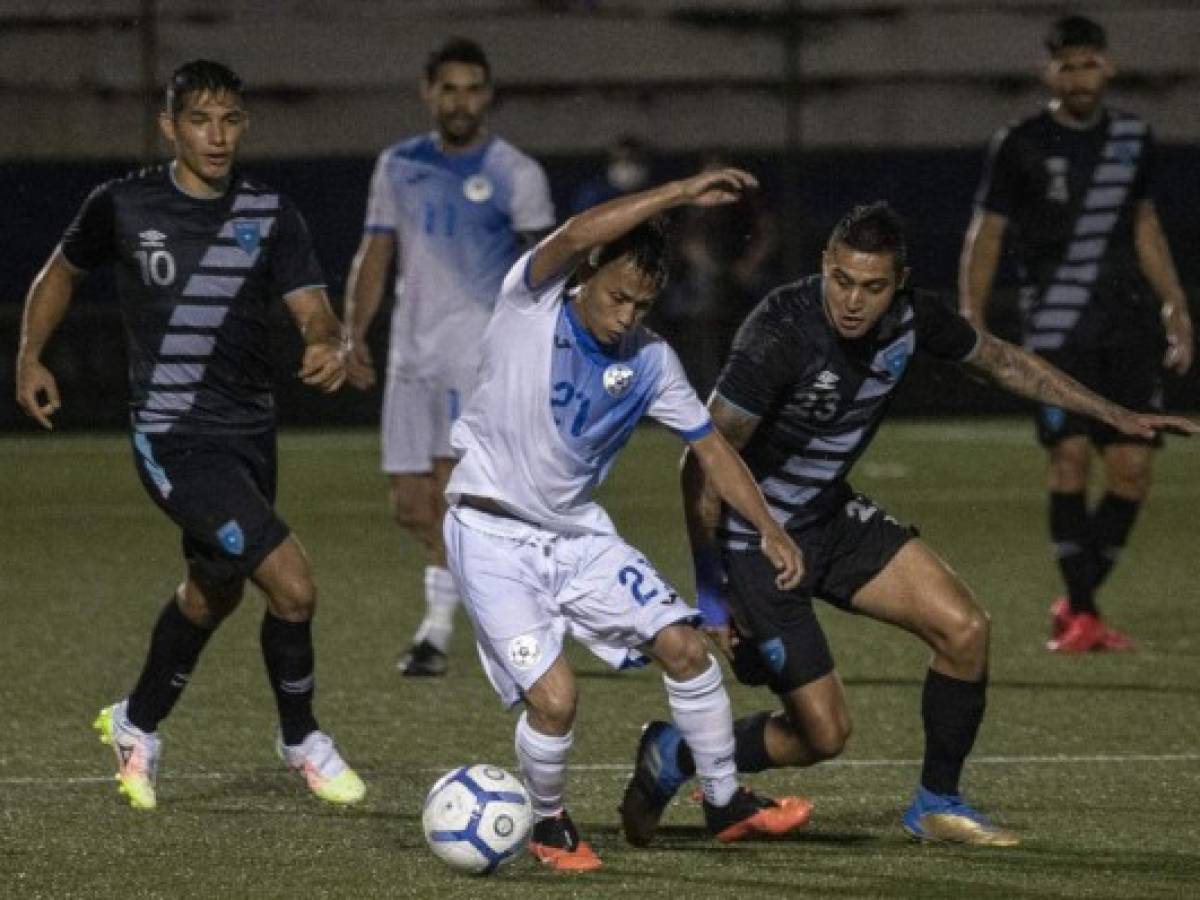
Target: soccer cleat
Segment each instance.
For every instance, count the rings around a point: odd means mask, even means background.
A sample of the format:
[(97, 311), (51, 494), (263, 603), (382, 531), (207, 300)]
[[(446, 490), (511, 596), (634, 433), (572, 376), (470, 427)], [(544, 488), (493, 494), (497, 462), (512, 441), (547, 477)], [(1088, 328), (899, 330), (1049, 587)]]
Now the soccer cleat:
[(319, 730), (310, 733), (301, 744), (294, 746), (284, 746), (281, 735), (276, 738), (276, 752), (290, 769), (302, 775), (313, 794), (324, 801), (340, 805), (349, 805), (361, 801), (367, 791), (360, 777), (348, 766), (335, 747), (330, 736)]
[(1104, 650), (1120, 652), (1133, 650), (1136, 646), (1134, 640), (1124, 633), (1120, 632), (1105, 624), (1103, 646)]
[(626, 787), (619, 811), (626, 840), (633, 846), (646, 847), (653, 838), (664, 810), (676, 793), (690, 778), (679, 769), (677, 758), (682, 737), (674, 725), (661, 721), (654, 721), (644, 725), (635, 756), (634, 770)]
[(1066, 629), (1058, 638), (1049, 640), (1045, 647), (1052, 652), (1076, 654), (1105, 649), (1104, 643), (1107, 630), (1100, 618), (1094, 614), (1085, 612), (1075, 615)]
[(543, 864), (557, 871), (573, 873), (595, 871), (601, 867), (601, 861), (589, 844), (580, 840), (578, 832), (565, 808), (554, 817), (541, 819), (534, 824), (528, 844), (531, 854)]
[(783, 798), (777, 801), (756, 794), (747, 788), (739, 787), (728, 804), (717, 808), (704, 799), (703, 807), (707, 828), (719, 843), (728, 843), (756, 836), (780, 836), (803, 827), (808, 823), (813, 807), (810, 801), (797, 797)]
[(1060, 638), (1070, 625), (1074, 615), (1071, 609), (1069, 599), (1066, 595), (1061, 595), (1050, 605), (1051, 625), (1051, 631), (1050, 640), (1056, 640)]
[(903, 826), (906, 832), (916, 840), (924, 842), (952, 842), (978, 846), (1009, 847), (1020, 845), (1021, 839), (1016, 833), (997, 827), (956, 794), (938, 795), (918, 785), (916, 797), (903, 815)]
[(149, 810), (156, 807), (155, 781), (158, 763), (161, 752), (161, 742), (156, 733), (146, 733), (130, 723), (126, 715), (127, 699), (100, 710), (93, 724), (101, 742), (112, 747), (116, 757), (118, 770), (115, 777), (119, 784), (119, 792), (126, 797), (133, 808)]
[(404, 676), (433, 677), (445, 675), (448, 667), (447, 655), (430, 642), (426, 640), (413, 645), (406, 654), (398, 663), (397, 667)]

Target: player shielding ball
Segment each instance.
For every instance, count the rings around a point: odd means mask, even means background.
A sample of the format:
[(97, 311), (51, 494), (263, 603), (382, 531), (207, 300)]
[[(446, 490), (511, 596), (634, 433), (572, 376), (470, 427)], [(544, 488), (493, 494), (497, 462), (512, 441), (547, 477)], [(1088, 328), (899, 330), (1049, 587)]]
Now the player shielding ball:
[[(963, 249), (960, 279), (960, 308), (981, 329), (1006, 230), (1012, 232), (1020, 248), (1023, 345), (1094, 390), (1137, 410), (1161, 410), (1163, 367), (1180, 375), (1189, 370), (1193, 357), (1193, 331), (1187, 305), (1155, 207), (1155, 150), (1150, 128), (1139, 117), (1104, 106), (1104, 94), (1113, 69), (1103, 28), (1089, 19), (1072, 15), (1056, 22), (1047, 36), (1046, 81), (1055, 96), (1043, 111), (999, 132), (994, 139)], [(1049, 461), (1049, 531), (1066, 594), (1053, 602), (1050, 650), (1070, 653), (1131, 649), (1134, 642), (1101, 619), (1095, 594), (1112, 571), (1150, 489), (1152, 455), (1162, 438), (1120, 431), (1106, 421), (1085, 418), (1053, 402), (1039, 410), (1037, 431)], [(1103, 464), (1105, 493), (1089, 510), (1087, 487), (1093, 447)]]
[(55, 378), (40, 361), (43, 348), (66, 313), (77, 283), (88, 269), (113, 265), (129, 343), (132, 442), (138, 474), (151, 499), (181, 530), (186, 576), (158, 615), (140, 678), (127, 698), (102, 710), (94, 725), (116, 754), (120, 787), (135, 809), (156, 807), (155, 777), (162, 745), (157, 730), (181, 695), (209, 638), (242, 599), (247, 578), (263, 593), (267, 604), (261, 627), (262, 654), (280, 718), (278, 752), (320, 798), (338, 804), (358, 802), (366, 790), (313, 716), (314, 656), (311, 628), (317, 594), (305, 552), (276, 512), (276, 434), (268, 335), (270, 304), (280, 296), (305, 339), (300, 380), (325, 393), (337, 390), (345, 379), (340, 326), (329, 305), (320, 268), (302, 216), (285, 196), (233, 168), (248, 121), (241, 79), (222, 64), (197, 59), (174, 71), (159, 122), (174, 151), (174, 160), (104, 184), (93, 191), (29, 290), (18, 361), (17, 398), (23, 409), (47, 429), (61, 402)]
[(737, 786), (730, 702), (718, 666), (695, 627), (696, 615), (638, 550), (621, 540), (608, 516), (591, 497), (643, 416), (655, 418), (686, 440), (717, 494), (763, 534), (759, 550), (779, 589), (793, 588), (802, 576), (798, 549), (773, 520), (746, 467), (713, 426), (672, 349), (640, 323), (666, 282), (668, 241), (657, 215), (679, 205), (708, 206), (735, 202), (756, 182), (744, 172), (728, 168), (668, 184), (594, 207), (567, 222), (520, 259), (506, 277), (484, 340), (479, 387), (451, 433), (460, 457), (448, 484), (449, 511), (444, 527), (449, 563), (472, 621), (485, 671), (505, 704), (526, 704), (516, 727), (516, 753), (535, 817), (530, 846), (536, 857), (557, 870), (592, 870), (601, 864), (591, 847), (582, 841), (563, 804), (577, 698), (576, 678), (561, 651), (565, 629), (602, 657), (619, 667), (631, 648), (641, 648), (661, 665), (673, 720), (693, 749), (707, 827), (721, 841), (735, 840), (757, 833), (781, 833), (804, 824), (811, 808), (804, 800), (770, 801)]
[[(705, 470), (689, 451), (683, 470), (684, 505), (694, 557), (701, 612), (741, 682), (768, 686), (781, 700), (782, 710), (749, 715), (735, 723), (737, 769), (744, 773), (815, 763), (841, 754), (851, 730), (845, 695), (826, 639), (812, 607), (813, 597), (917, 634), (934, 652), (921, 697), (926, 750), (915, 800), (903, 815), (903, 827), (917, 839), (1001, 846), (1018, 844), (1018, 836), (991, 823), (961, 798), (960, 776), (985, 712), (990, 621), (961, 580), (921, 539), (846, 481), (854, 462), (867, 449), (915, 351), (960, 363), (1014, 393), (1102, 420), (1124, 434), (1151, 437), (1158, 429), (1199, 430), (1185, 419), (1132, 413), (1096, 395), (1036, 356), (978, 330), (929, 295), (909, 289), (905, 238), (899, 218), (884, 202), (853, 208), (835, 228), (824, 251), (822, 272), (777, 289), (766, 297), (744, 322), (708, 407), (717, 430), (738, 448), (761, 488), (774, 521), (781, 523), (804, 553), (804, 579), (798, 587), (781, 587), (760, 560), (758, 527), (719, 499)], [(688, 739), (669, 723), (655, 722), (644, 731), (622, 807), (626, 838), (640, 846), (652, 838), (666, 804), (695, 769)]]
[(381, 305), (390, 266), (395, 261), (394, 296), (381, 423), (383, 471), (387, 474), (393, 519), (421, 543), (426, 562), (423, 581), (425, 614), (397, 667), (405, 676), (439, 676), (445, 673), (458, 596), (446, 564), (441, 525), (445, 510), (444, 492), (453, 462), (449, 431), (475, 388), (481, 340), (504, 276), (520, 254), (554, 227), (554, 214), (547, 177), (537, 162), (488, 129), (487, 114), (494, 94), (490, 63), (482, 49), (472, 41), (452, 38), (429, 55), (422, 82), (422, 94), (434, 125), (433, 131), (395, 143), (380, 153), (370, 186), (364, 233), (347, 282), (345, 316), (353, 338), (347, 378), (357, 388), (371, 387), (376, 377), (365, 336)]

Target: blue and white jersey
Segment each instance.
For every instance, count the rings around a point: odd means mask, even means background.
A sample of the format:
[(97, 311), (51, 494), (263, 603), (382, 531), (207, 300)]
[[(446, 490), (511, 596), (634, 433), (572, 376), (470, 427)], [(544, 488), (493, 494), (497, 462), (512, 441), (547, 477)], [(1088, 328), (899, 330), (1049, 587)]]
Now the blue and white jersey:
[(505, 278), (491, 322), (483, 338), (479, 387), (453, 428), (451, 442), (460, 459), (448, 484), (447, 497), (454, 504), (463, 494), (491, 498), (513, 514), (543, 528), (569, 533), (610, 534), (616, 532), (606, 512), (591, 499), (594, 489), (605, 479), (619, 450), (627, 443), (638, 421), (646, 415), (661, 422), (688, 441), (696, 441), (712, 431), (712, 419), (690, 385), (674, 350), (650, 330), (638, 326), (614, 346), (601, 346), (576, 318), (566, 295), (566, 276), (533, 289), (526, 279), (531, 252), (522, 257)]
[(426, 134), (389, 147), (379, 157), (372, 180), (365, 225), (367, 233), (393, 233), (398, 247), (395, 309), (392, 318), (388, 371), (417, 376), (436, 374), (446, 365), (473, 356), (488, 321), (504, 276), (524, 248), (520, 233), (547, 230), (555, 223), (547, 176), (536, 162), (502, 139), (493, 137), (476, 151), (462, 154), (443, 154), (435, 134)]

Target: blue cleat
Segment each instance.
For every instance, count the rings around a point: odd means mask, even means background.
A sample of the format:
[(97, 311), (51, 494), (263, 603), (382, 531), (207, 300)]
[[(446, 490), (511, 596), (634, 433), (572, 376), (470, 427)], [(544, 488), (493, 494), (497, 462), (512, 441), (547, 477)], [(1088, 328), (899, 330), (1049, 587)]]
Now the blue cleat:
[(1009, 847), (1020, 845), (1021, 840), (1017, 834), (996, 826), (956, 794), (938, 795), (918, 785), (916, 797), (903, 816), (903, 826), (906, 832), (916, 840), (924, 842), (952, 842), (978, 846)]
[(665, 809), (679, 789), (691, 779), (678, 767), (678, 751), (682, 738), (677, 728), (668, 722), (654, 721), (644, 726), (636, 753), (634, 770), (627, 785), (619, 811), (626, 840), (633, 846), (643, 847), (648, 845), (653, 838)]

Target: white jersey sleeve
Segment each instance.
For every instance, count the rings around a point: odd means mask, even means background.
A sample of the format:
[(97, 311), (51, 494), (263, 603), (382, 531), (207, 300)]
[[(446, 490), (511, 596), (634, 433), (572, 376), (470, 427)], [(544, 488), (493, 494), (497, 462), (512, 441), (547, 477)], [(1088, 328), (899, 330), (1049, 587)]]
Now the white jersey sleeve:
[(680, 360), (674, 350), (664, 341), (660, 341), (660, 346), (663, 358), (658, 390), (648, 410), (649, 416), (670, 428), (686, 441), (691, 442), (702, 438), (714, 428), (707, 410), (688, 381)]
[(370, 232), (394, 232), (398, 224), (396, 201), (392, 180), (388, 177), (386, 160), (388, 152), (386, 150), (378, 157), (370, 184), (364, 230)]
[(522, 160), (524, 164), (517, 166), (513, 174), (513, 189), (510, 213), (514, 232), (541, 232), (553, 227), (555, 223), (554, 207), (551, 198), (549, 181), (543, 169), (533, 160), (526, 157)]
[(529, 277), (529, 268), (537, 247), (525, 252), (510, 269), (503, 280), (497, 304), (505, 304), (521, 310), (528, 309), (539, 304), (553, 303), (558, 300), (569, 273), (557, 277), (542, 285), (532, 286)]

